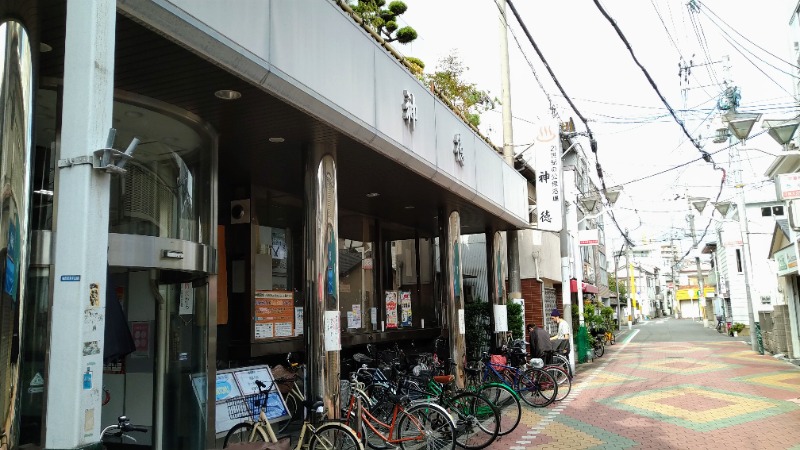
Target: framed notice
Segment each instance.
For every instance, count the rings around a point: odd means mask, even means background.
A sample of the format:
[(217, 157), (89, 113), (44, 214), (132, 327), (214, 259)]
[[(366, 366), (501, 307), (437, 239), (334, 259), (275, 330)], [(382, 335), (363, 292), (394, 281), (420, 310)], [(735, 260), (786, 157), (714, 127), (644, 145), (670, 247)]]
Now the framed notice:
[(398, 328), (398, 291), (386, 291), (385, 294), (386, 320), (386, 329), (394, 329)]
[(254, 340), (262, 340), (266, 339), (291, 337), (295, 335), (294, 327), (295, 325), (295, 310), (293, 294), (291, 291), (256, 290), (254, 301), (254, 309), (253, 336)]

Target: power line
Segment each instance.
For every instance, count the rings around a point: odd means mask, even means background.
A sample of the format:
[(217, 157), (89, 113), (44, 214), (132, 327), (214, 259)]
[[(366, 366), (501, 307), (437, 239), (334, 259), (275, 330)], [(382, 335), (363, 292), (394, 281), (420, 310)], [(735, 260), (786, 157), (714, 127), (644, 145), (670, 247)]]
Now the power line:
[[(548, 62), (533, 39), (525, 24), (511, 0), (506, 0), (514, 15), (543, 64), (564, 98), (566, 99), (570, 106), (583, 123), (586, 129), (590, 143), (590, 148), (595, 157), (595, 168), (602, 187), (603, 193), (607, 198), (607, 189), (602, 169), (597, 152), (598, 148), (597, 143), (593, 135), (587, 119), (581, 113), (572, 100), (567, 94), (563, 87), (556, 77)], [(624, 236), (626, 240), (629, 240), (628, 236), (623, 232), (612, 212), (608, 213), (620, 233)]]

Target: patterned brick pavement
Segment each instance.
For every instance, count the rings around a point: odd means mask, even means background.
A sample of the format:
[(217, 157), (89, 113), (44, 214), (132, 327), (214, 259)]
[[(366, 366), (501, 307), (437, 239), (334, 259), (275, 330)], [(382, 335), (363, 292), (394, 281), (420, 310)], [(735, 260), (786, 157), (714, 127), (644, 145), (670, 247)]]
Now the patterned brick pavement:
[(608, 346), (604, 357), (580, 366), (569, 397), (542, 410), (524, 406), (523, 420), (515, 431), (493, 443), (490, 449), (518, 450), (535, 449), (785, 449), (800, 448), (800, 369), (790, 363), (754, 353), (742, 341), (667, 343), (637, 343), (634, 335), (630, 342)]

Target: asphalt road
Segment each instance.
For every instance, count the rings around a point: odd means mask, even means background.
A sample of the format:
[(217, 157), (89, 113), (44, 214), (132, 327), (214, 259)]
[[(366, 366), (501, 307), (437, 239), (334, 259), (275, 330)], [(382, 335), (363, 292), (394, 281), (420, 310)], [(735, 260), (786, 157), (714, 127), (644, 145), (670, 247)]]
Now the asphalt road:
[(619, 336), (623, 340), (636, 333), (632, 340), (635, 343), (678, 342), (706, 342), (729, 341), (743, 341), (743, 337), (730, 337), (725, 334), (718, 333), (715, 328), (704, 328), (702, 320), (664, 318), (641, 322), (634, 325), (631, 331), (627, 331), (627, 326), (623, 324), (623, 333)]

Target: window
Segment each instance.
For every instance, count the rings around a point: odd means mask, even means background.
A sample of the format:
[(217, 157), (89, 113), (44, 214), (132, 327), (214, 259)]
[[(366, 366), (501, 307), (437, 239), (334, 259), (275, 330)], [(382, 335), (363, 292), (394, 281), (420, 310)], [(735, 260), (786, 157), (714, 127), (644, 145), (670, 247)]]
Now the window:
[(736, 262), (737, 272), (739, 273), (743, 273), (743, 265), (741, 249), (736, 249)]
[(344, 213), (339, 216), (339, 238), (338, 242), (339, 256), (338, 276), (339, 280), (339, 305), (342, 321), (342, 331), (349, 333), (359, 333), (380, 330), (380, 309), (376, 303), (376, 286), (375, 265), (374, 220), (364, 216)]

